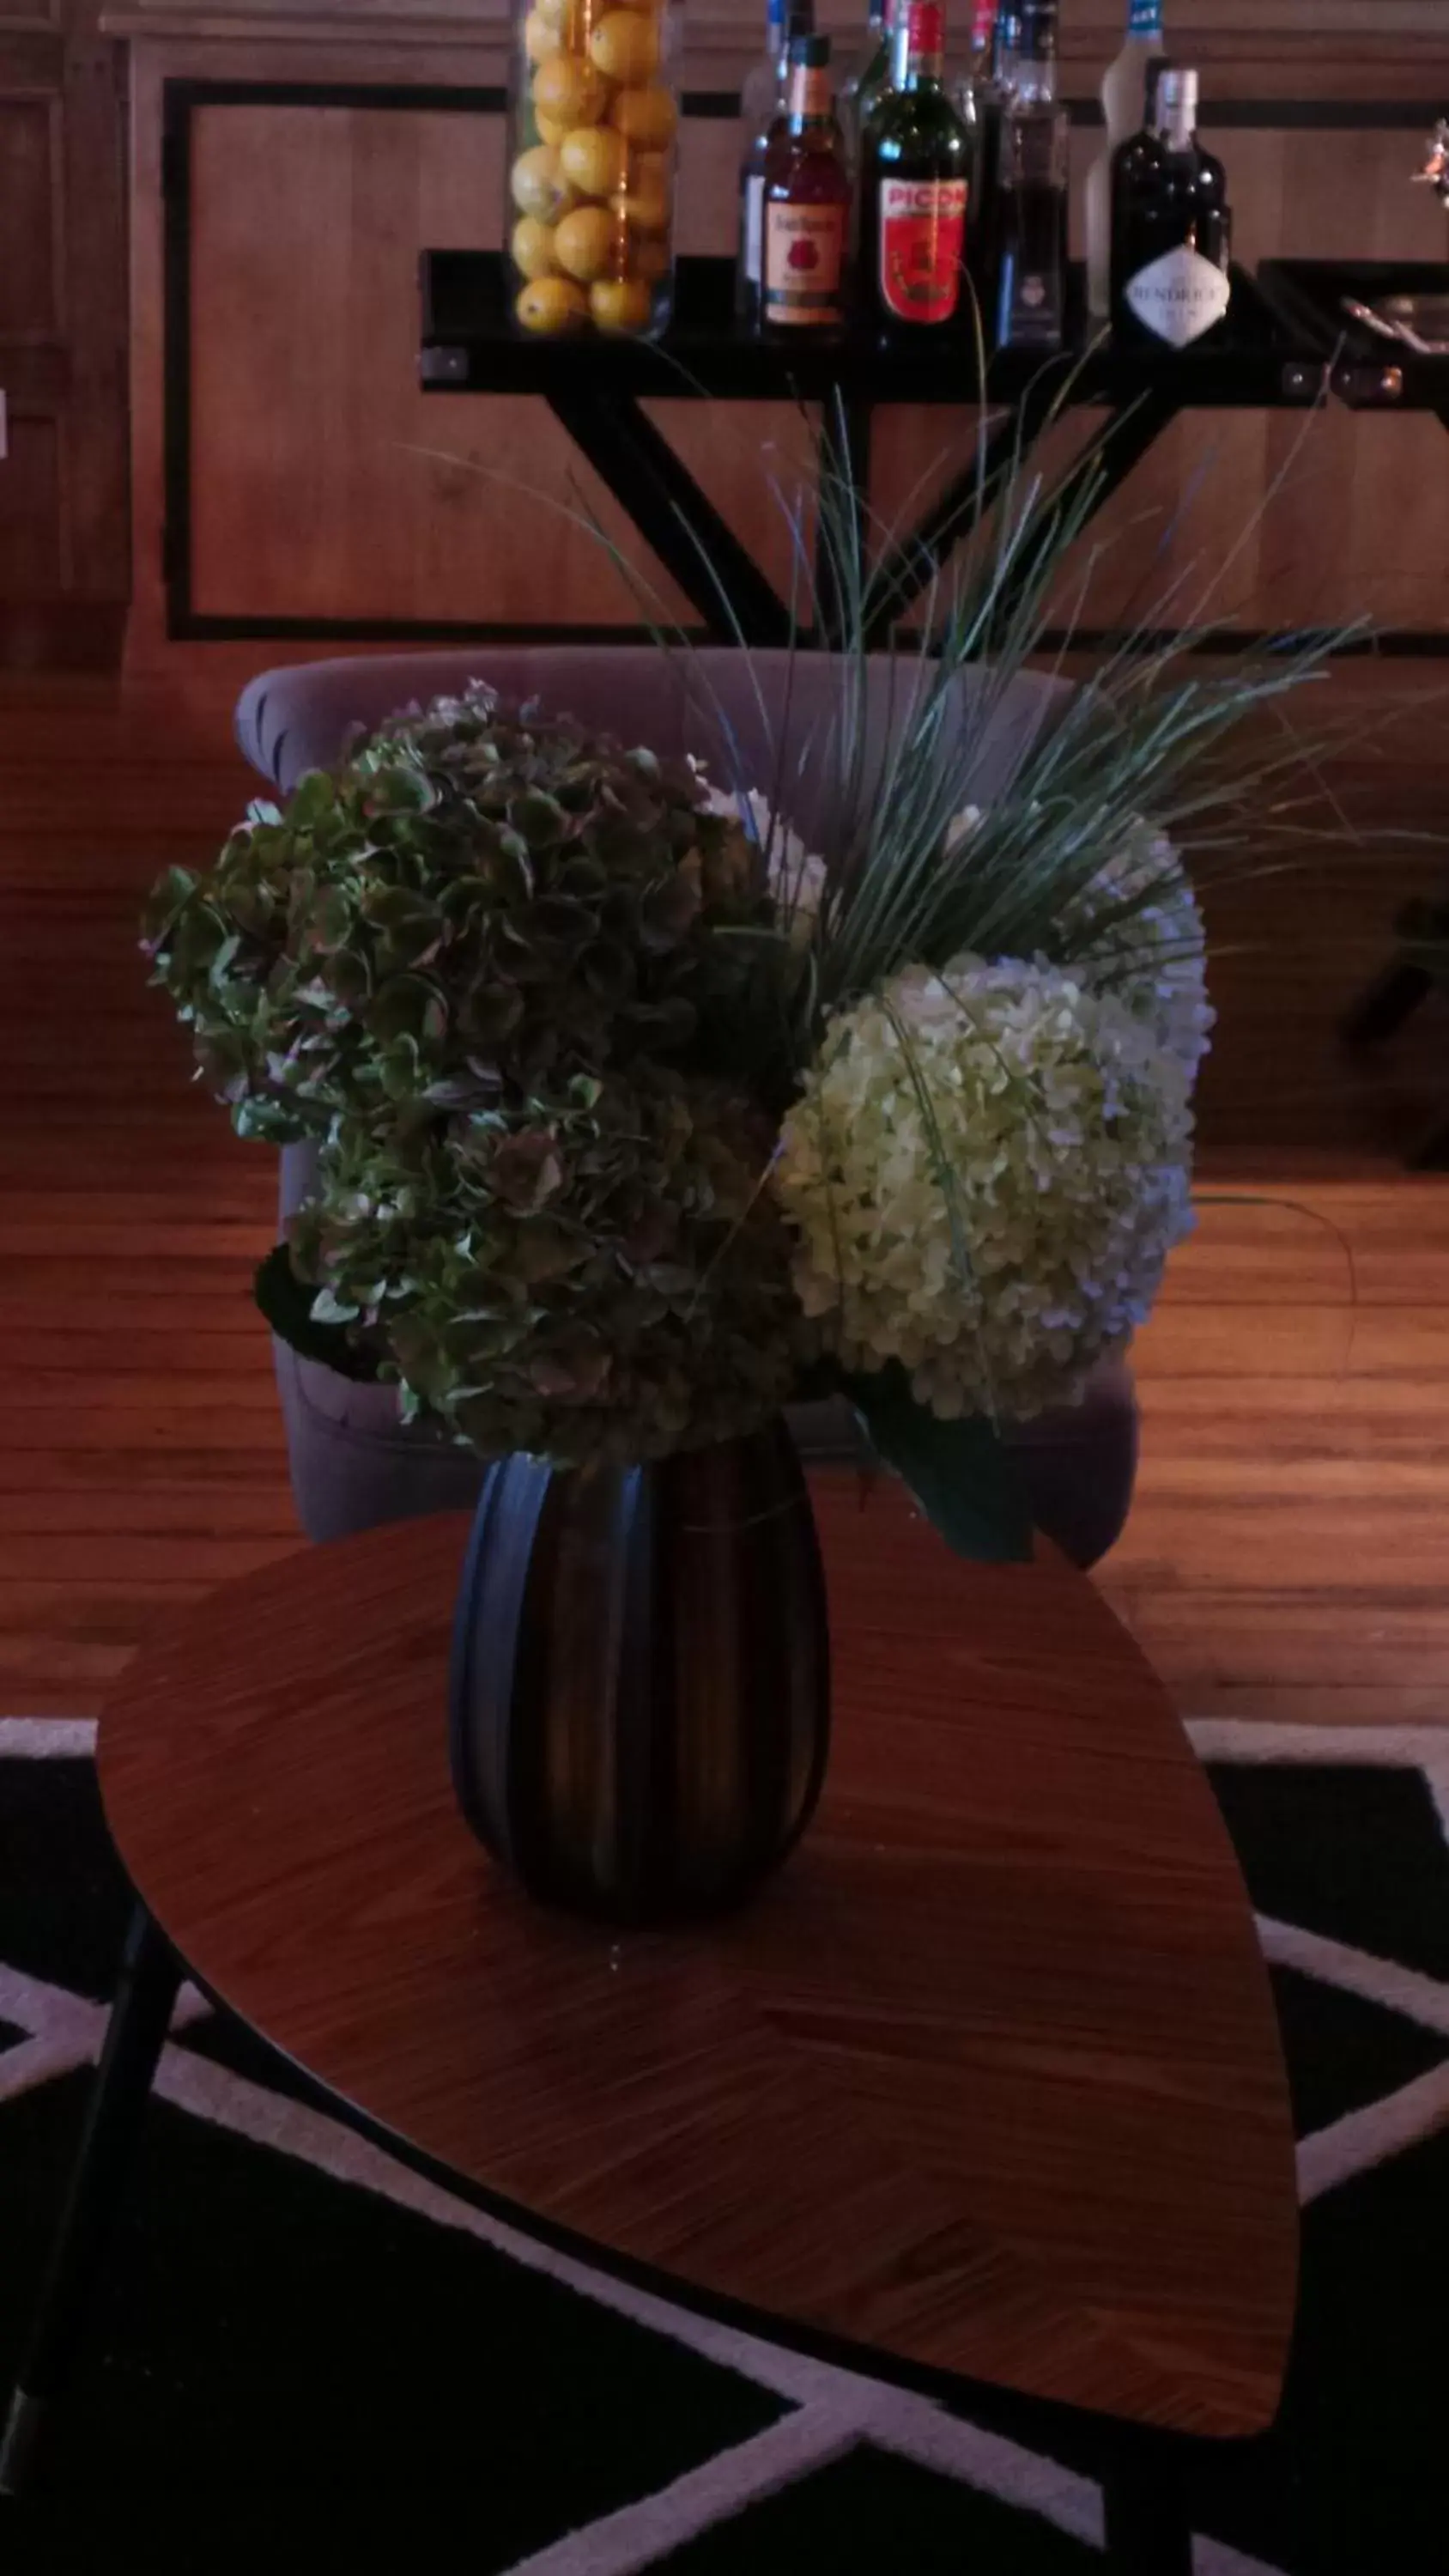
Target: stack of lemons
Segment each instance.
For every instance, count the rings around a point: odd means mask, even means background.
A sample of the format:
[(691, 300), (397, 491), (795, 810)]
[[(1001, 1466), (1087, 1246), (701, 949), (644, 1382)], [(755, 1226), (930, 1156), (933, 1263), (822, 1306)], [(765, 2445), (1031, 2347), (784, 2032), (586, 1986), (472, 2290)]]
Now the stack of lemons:
[(512, 261), (523, 282), (514, 307), (519, 323), (533, 332), (555, 334), (586, 326), (624, 333), (645, 331), (654, 319), (656, 290), (670, 272), (671, 153), (677, 120), (675, 97), (661, 78), (665, 0), (533, 0), (523, 27), (527, 88), (517, 122), (518, 149), (511, 169)]

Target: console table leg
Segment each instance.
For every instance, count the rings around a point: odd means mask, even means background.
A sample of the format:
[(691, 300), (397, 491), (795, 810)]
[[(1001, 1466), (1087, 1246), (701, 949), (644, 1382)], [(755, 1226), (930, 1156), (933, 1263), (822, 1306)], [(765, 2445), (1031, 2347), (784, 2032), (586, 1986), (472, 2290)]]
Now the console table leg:
[(138, 1905), (128, 1932), (114, 2002), (68, 2194), (0, 2450), (0, 2494), (18, 2494), (34, 2460), (48, 2405), (64, 2387), (81, 2336), (119, 2207), (128, 2161), (140, 2128), (180, 1982), (180, 1968), (145, 1908)]
[(1112, 2576), (1192, 2576), (1192, 2540), (1186, 2486), (1181, 2464), (1167, 2452), (1150, 2445), (1109, 2476), (1106, 2489), (1105, 2567)]
[(1349, 1046), (1374, 1044), (1393, 1035), (1431, 993), (1434, 980), (1427, 968), (1411, 959), (1393, 959), (1359, 997), (1342, 1021), (1342, 1037)]

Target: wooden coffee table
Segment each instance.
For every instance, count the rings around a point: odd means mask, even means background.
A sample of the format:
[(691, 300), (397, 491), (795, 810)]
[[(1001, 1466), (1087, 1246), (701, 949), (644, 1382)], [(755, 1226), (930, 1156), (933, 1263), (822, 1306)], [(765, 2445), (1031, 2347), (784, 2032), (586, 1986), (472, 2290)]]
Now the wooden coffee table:
[(107, 1819), (141, 1901), (69, 2211), (10, 2436), (10, 2481), (67, 2364), (181, 1970), (331, 2090), (339, 2114), (453, 2187), (688, 2300), (751, 2310), (754, 2325), (921, 2386), (969, 2376), (988, 2415), (1004, 2390), (1035, 2400), (1046, 2439), (1061, 2407), (1126, 2420), (1147, 2438), (1110, 2454), (1109, 2523), (1120, 2566), (1186, 2568), (1186, 2534), (1162, 2482), (1166, 2434), (1233, 2439), (1265, 2428), (1277, 2405), (1295, 2301), (1297, 2225), (1292, 2127), (1273, 2008), (1245, 1891), (1213, 1798), (1159, 1682), (1091, 1584), (1050, 1553), (1032, 1568), (981, 1569), (954, 1560), (896, 1487), (832, 1471), (813, 1479), (831, 1590), (837, 1731), (823, 1807), (803, 1849), (751, 1910), (704, 1932), (618, 1936), (536, 1910), (492, 1869), (454, 1809), (443, 1722), (450, 1613), (467, 1523), (453, 1518), (401, 1524), (291, 1558), (224, 1589), (136, 1660), (106, 1707), (98, 1752)]

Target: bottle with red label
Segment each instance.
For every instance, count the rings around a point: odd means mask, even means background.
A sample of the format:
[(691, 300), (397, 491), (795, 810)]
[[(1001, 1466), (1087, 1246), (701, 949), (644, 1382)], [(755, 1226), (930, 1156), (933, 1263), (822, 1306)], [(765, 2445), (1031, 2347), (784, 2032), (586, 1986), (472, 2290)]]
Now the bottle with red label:
[(860, 302), (868, 321), (887, 345), (919, 347), (928, 335), (959, 330), (965, 306), (965, 244), (974, 159), (974, 136), (951, 99), (944, 77), (944, 12), (938, 0), (898, 0), (893, 24), (893, 75), (869, 118), (862, 145)]
[(788, 116), (772, 130), (764, 165), (760, 325), (768, 337), (839, 332), (845, 320), (847, 255), (852, 193), (842, 134), (834, 112), (829, 36), (805, 35), (791, 42)]

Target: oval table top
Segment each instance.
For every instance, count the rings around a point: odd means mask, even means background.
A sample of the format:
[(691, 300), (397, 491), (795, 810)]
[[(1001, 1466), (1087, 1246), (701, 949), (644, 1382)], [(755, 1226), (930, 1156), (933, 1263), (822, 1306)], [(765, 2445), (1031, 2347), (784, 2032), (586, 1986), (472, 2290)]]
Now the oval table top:
[(444, 1726), (450, 1613), (468, 1525), (461, 1517), (402, 1523), (294, 1556), (223, 1589), (137, 1658), (110, 1699), (99, 1736), (108, 1823), (136, 1888), (188, 1964), (217, 1997), (374, 2123), (524, 2213), (691, 2288), (924, 2365), (1176, 2430), (1228, 2437), (1262, 2429), (1277, 2406), (1296, 2292), (1297, 2220), (1291, 2121), (1271, 1995), (1236, 1861), (1210, 1791), (1160, 1683), (1091, 1584), (1052, 1554), (1030, 1567), (978, 1568), (953, 1557), (896, 1486), (834, 1471), (812, 1478), (831, 1594), (836, 1733), (825, 1797), (805, 1845), (751, 1909), (707, 1931), (619, 1936), (535, 1909), (494, 1870), (454, 1809)]

